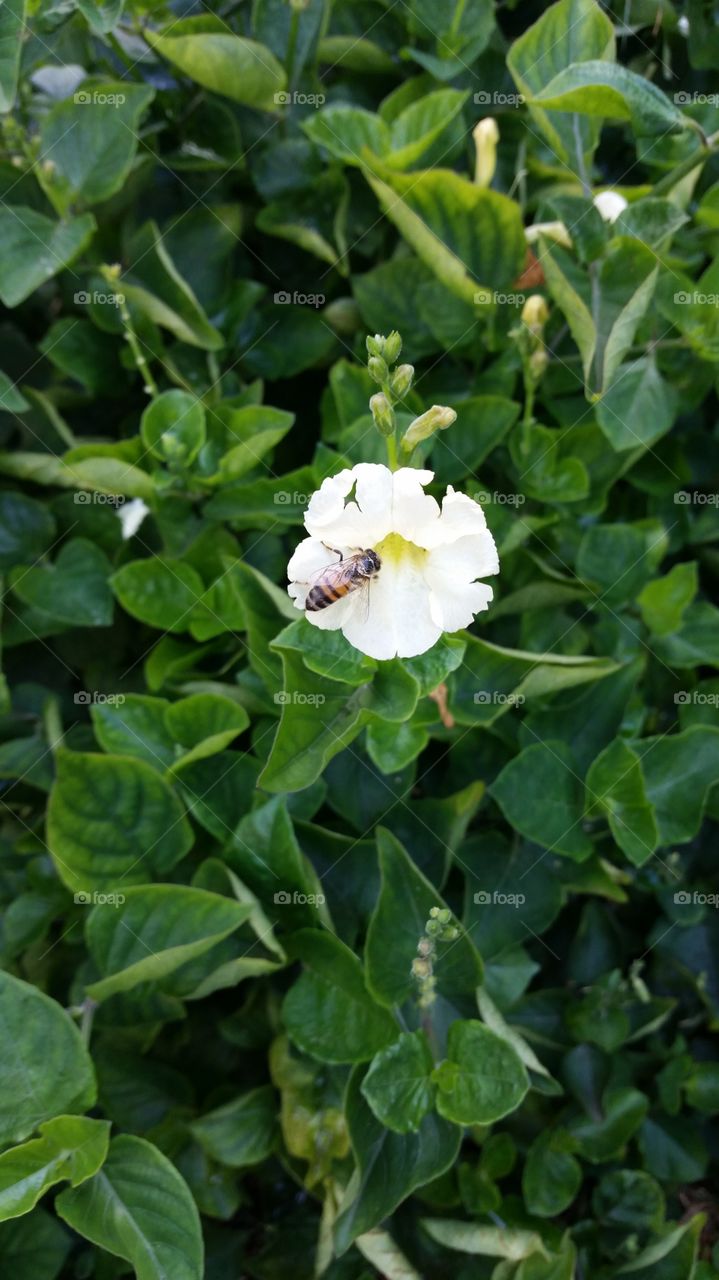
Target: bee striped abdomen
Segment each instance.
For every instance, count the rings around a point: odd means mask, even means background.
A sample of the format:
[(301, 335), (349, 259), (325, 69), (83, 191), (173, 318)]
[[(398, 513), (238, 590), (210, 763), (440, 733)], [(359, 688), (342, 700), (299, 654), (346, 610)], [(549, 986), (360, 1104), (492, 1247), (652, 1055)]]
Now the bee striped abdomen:
[(309, 611), (317, 611), (325, 608), (346, 595), (351, 588), (349, 583), (338, 587), (331, 584), (319, 582), (311, 589), (306, 599), (305, 608)]

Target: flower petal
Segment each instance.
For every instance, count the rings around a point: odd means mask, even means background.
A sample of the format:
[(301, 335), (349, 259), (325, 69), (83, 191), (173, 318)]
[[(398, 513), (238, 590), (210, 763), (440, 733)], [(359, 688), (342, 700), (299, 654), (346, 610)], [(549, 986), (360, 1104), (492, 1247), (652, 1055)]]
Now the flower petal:
[(339, 557), (318, 539), (312, 538), (305, 538), (297, 547), (288, 564), (287, 573), (291, 582), (307, 584), (311, 578), (327, 566), (337, 562)]
[(451, 578), (446, 578), (438, 590), (432, 590), (430, 605), (431, 617), (441, 631), (452, 632), (470, 625), (476, 613), (486, 610), (493, 596), (493, 588), (485, 583), (463, 583)]
[[(369, 583), (369, 607), (365, 609), (362, 598), (349, 621), (342, 628), (346, 638), (353, 646), (369, 656), (379, 660), (415, 656), (432, 647), (440, 637), (442, 628), (432, 618), (430, 611), (430, 594), (422, 572), (410, 558), (385, 562), (378, 576)], [(363, 598), (367, 587), (355, 595)]]
[(486, 528), (480, 532), (463, 536), (452, 542), (432, 549), (428, 556), (426, 574), (432, 590), (440, 589), (443, 581), (459, 580), (467, 583), (499, 573), (499, 564), (496, 547), (491, 533)]
[[(331, 547), (371, 548), (391, 530), (391, 491), (392, 475), (388, 468), (380, 464), (364, 463), (325, 479), (319, 489), (311, 498), (305, 516), (305, 525), (309, 534)], [(357, 501), (346, 501), (354, 486)]]
[(419, 470), (406, 466), (393, 474), (393, 489), (391, 530), (399, 534), (408, 541), (422, 547), (431, 545), (440, 517), (440, 509), (435, 499), (424, 493), (424, 487), (434, 478), (434, 472), (427, 470)]
[(466, 535), (484, 533), (487, 529), (486, 516), (481, 505), (464, 494), (455, 492), (450, 485), (443, 499), (440, 519), (431, 531), (432, 541), (425, 544), (434, 547), (453, 542)]
[(321, 610), (306, 612), (305, 616), (308, 622), (319, 629), (326, 630), (336, 630), (344, 627), (353, 617), (358, 607), (362, 610), (363, 602), (357, 598), (363, 594), (360, 590), (347, 595)]

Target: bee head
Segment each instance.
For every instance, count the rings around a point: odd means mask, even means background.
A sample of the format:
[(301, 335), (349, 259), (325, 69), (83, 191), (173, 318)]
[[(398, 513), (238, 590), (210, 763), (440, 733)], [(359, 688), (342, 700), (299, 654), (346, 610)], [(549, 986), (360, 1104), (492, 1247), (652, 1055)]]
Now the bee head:
[(381, 559), (377, 553), (373, 550), (370, 549), (365, 551), (364, 556), (364, 568), (369, 573), (377, 573), (381, 567)]

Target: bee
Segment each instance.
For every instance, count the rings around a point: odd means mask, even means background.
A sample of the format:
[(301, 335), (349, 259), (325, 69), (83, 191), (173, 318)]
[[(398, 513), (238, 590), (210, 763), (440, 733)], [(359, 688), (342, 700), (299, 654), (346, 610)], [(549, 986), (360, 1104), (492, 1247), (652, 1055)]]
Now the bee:
[(368, 584), (381, 568), (381, 560), (378, 554), (372, 549), (358, 551), (344, 558), (339, 551), (340, 561), (329, 565), (321, 571), (318, 579), (310, 589), (306, 598), (305, 607), (306, 611), (317, 611), (326, 608), (348, 594)]

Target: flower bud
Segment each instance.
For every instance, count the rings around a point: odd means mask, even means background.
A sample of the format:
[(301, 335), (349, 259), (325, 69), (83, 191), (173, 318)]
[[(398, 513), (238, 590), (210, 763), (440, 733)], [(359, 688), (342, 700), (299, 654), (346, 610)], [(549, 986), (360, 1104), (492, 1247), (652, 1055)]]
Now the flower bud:
[(428, 977), (431, 973), (431, 966), (427, 960), (419, 958), (415, 958), (412, 963), (411, 971), (414, 977), (421, 979)]
[(409, 364), (402, 364), (397, 368), (392, 376), (390, 383), (390, 388), (393, 395), (401, 401), (411, 388), (414, 376), (414, 367)]
[(496, 150), (500, 135), (496, 120), (492, 117), (486, 117), (478, 122), (473, 131), (473, 137), (476, 149), (475, 172), (474, 182), (477, 186), (486, 187), (490, 185), (496, 169)]
[(376, 393), (370, 399), (369, 403), (375, 424), (382, 435), (387, 436), (392, 435), (395, 429), (395, 416), (392, 408), (384, 393)]
[(410, 452), (417, 444), (433, 435), (435, 431), (445, 429), (453, 424), (457, 416), (456, 412), (448, 407), (435, 405), (411, 423), (402, 440), (402, 448)]
[(389, 376), (389, 370), (386, 362), (381, 356), (371, 355), (368, 361), (368, 370), (373, 380), (380, 384), (386, 382)]
[(400, 334), (396, 331), (392, 331), (384, 341), (384, 348), (381, 354), (383, 355), (388, 364), (392, 365), (398, 360), (402, 347), (402, 340)]
[(342, 297), (336, 299), (325, 307), (323, 311), (323, 320), (340, 336), (351, 337), (360, 326), (361, 320), (359, 310), (354, 300), (349, 297)]
[(594, 198), (593, 203), (603, 220), (613, 223), (622, 212), (627, 208), (628, 202), (620, 193), (614, 190), (607, 190), (597, 194)]
[(531, 296), (525, 301), (521, 315), (522, 322), (535, 337), (540, 335), (549, 317), (549, 312), (546, 300), (540, 295), (536, 294)]
[(382, 357), (384, 349), (384, 337), (378, 333), (373, 336), (367, 334), (366, 341), (366, 347), (369, 356), (375, 356)]

